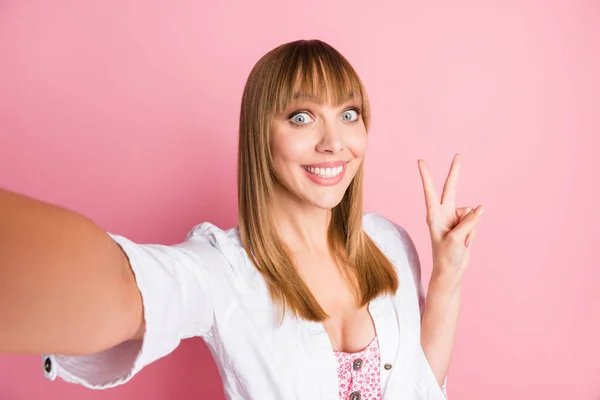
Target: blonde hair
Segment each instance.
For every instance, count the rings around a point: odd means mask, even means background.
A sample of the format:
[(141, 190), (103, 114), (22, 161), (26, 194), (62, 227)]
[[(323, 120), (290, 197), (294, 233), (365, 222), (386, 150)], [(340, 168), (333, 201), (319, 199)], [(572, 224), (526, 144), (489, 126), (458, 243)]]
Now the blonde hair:
[[(270, 151), (269, 140), (271, 122), (274, 116), (284, 111), (299, 94), (338, 105), (348, 101), (350, 95), (359, 107), (367, 131), (370, 123), (370, 109), (366, 92), (356, 72), (347, 60), (334, 48), (320, 40), (299, 40), (282, 45), (270, 51), (259, 60), (250, 73), (243, 93), (239, 128), (238, 175), (239, 230), (242, 243), (251, 260), (265, 279), (272, 299), (280, 308), (282, 317), (286, 309), (305, 320), (324, 321), (328, 316), (313, 295), (297, 270), (290, 253), (282, 241), (270, 216), (276, 179)], [(364, 168), (361, 164), (342, 200), (332, 211), (328, 232), (328, 243), (335, 260), (362, 307), (382, 293), (394, 293), (398, 287), (398, 279), (393, 266), (362, 228), (363, 206), (362, 185)]]

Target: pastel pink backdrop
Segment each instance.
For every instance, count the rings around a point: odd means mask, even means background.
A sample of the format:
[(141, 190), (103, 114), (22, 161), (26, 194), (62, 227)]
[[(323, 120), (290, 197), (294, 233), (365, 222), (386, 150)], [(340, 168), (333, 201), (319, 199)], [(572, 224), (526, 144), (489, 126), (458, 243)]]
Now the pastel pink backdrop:
[[(419, 249), (426, 283), (431, 272), (431, 253), (417, 159), (428, 160), (440, 191), (454, 152), (464, 154), (458, 197), (459, 206), (484, 204), (487, 210), (472, 251), (471, 267), (465, 279), (457, 343), (448, 382), (449, 398), (465, 400), (488, 399), (600, 400), (600, 276), (597, 252), (600, 242), (598, 227), (600, 120), (600, 4), (594, 1), (422, 2), (284, 1), (220, 2), (176, 1), (4, 1), (0, 5), (0, 185), (84, 213), (108, 230), (142, 242), (176, 243), (195, 224), (208, 220), (224, 228), (236, 225), (236, 151), (238, 113), (244, 81), (257, 59), (276, 45), (300, 38), (320, 38), (335, 46), (352, 61), (367, 86), (374, 109), (365, 185), (365, 210), (381, 212), (407, 228)], [(175, 352), (144, 370), (127, 385), (107, 391), (91, 391), (79, 386), (45, 380), (38, 356), (0, 355), (0, 399), (223, 399), (219, 376), (206, 346), (198, 339), (185, 340)]]

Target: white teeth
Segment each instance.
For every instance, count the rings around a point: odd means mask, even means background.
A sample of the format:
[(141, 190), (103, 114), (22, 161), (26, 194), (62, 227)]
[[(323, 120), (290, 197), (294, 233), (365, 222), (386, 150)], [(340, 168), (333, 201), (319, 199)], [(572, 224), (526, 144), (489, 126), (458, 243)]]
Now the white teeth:
[(329, 168), (322, 168), (308, 167), (304, 167), (307, 171), (318, 176), (322, 178), (332, 178), (336, 176), (342, 172), (343, 168), (343, 166), (337, 166), (339, 167)]

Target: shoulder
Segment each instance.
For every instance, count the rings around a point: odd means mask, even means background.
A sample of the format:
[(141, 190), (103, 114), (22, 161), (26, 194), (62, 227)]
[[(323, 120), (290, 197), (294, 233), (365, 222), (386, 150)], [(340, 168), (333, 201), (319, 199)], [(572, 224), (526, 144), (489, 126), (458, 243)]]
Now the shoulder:
[(224, 251), (237, 250), (242, 247), (238, 229), (237, 227), (226, 230), (220, 228), (209, 222), (203, 222), (191, 228), (186, 237), (186, 241), (210, 244), (215, 247)]
[(190, 252), (202, 265), (216, 267), (220, 270), (224, 269), (229, 270), (236, 270), (241, 267), (245, 266), (246, 253), (242, 246), (237, 227), (225, 230), (218, 227), (209, 222), (203, 222), (191, 228), (183, 242), (175, 245), (177, 247)]
[(365, 213), (363, 216), (363, 230), (375, 243), (394, 265), (398, 274), (402, 285), (402, 278), (412, 278), (405, 280), (409, 282), (415, 282), (417, 286), (420, 285), (421, 273), (421, 268), (418, 253), (415, 244), (406, 229), (384, 216), (376, 213)]
[(365, 213), (363, 216), (363, 230), (375, 241), (377, 245), (384, 248), (395, 247), (399, 246), (406, 251), (414, 251), (414, 245), (410, 236), (406, 229), (381, 214), (373, 213)]

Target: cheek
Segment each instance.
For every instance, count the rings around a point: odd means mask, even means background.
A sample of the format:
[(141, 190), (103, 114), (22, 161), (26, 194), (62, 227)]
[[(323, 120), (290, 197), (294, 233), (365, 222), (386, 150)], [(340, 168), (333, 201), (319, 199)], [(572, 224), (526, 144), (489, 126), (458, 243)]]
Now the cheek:
[(295, 137), (293, 134), (283, 133), (273, 137), (270, 145), (272, 157), (275, 163), (280, 165), (290, 163), (300, 163), (307, 158), (305, 157), (310, 151), (313, 146), (308, 140), (303, 140), (299, 137)]
[(363, 132), (357, 132), (347, 138), (346, 144), (348, 149), (355, 157), (360, 158), (364, 156), (366, 152), (368, 144), (368, 137), (366, 132), (362, 131)]

